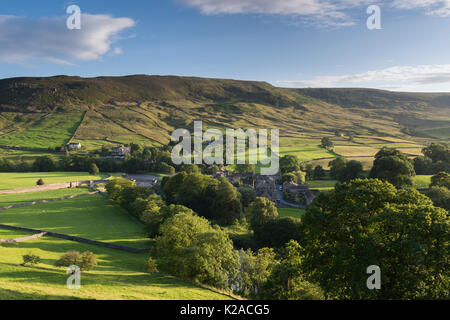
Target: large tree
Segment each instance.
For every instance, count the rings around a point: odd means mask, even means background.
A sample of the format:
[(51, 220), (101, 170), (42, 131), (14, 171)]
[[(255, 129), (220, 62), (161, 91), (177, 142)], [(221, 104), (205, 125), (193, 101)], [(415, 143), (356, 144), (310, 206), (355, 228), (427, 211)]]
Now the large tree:
[[(338, 184), (333, 191), (320, 194), (311, 205), (302, 219), (302, 229), (304, 233), (303, 246), (305, 250), (304, 268), (322, 287), (329, 298), (352, 299), (431, 299), (448, 297), (449, 275), (448, 271), (449, 259), (449, 218), (445, 210), (434, 207), (430, 199), (414, 190), (398, 190), (389, 183), (374, 179), (358, 180), (342, 184)], [(368, 290), (366, 283), (368, 277), (367, 268), (373, 265), (379, 266), (381, 270), (381, 290)]]
[(382, 148), (375, 156), (373, 167), (370, 173), (370, 178), (377, 178), (391, 183), (398, 188), (409, 187), (413, 185), (412, 177), (415, 176), (415, 173), (412, 161), (407, 156), (397, 149), (389, 148)]
[(294, 171), (299, 171), (300, 167), (300, 163), (299, 159), (295, 156), (291, 155), (286, 155), (280, 158), (280, 160), (279, 167), (280, 165), (280, 170), (282, 174), (287, 173)]
[(259, 298), (271, 300), (321, 300), (324, 298), (322, 290), (319, 286), (310, 282), (306, 277), (302, 267), (303, 253), (303, 249), (297, 242), (292, 240), (285, 247), (281, 254), (281, 263), (277, 264), (265, 283), (260, 288)]
[(440, 172), (432, 177), (430, 187), (436, 186), (439, 187), (444, 187), (448, 189), (450, 189), (450, 174), (445, 172)]
[(266, 198), (261, 197), (257, 197), (254, 202), (251, 203), (247, 209), (247, 215), (249, 219), (251, 228), (257, 233), (259, 232), (264, 225), (269, 221), (278, 218), (278, 212), (273, 202)]
[(440, 161), (445, 162), (450, 162), (450, 150), (448, 146), (441, 144), (433, 143), (427, 147), (425, 147), (422, 151), (425, 156), (429, 158), (435, 163)]

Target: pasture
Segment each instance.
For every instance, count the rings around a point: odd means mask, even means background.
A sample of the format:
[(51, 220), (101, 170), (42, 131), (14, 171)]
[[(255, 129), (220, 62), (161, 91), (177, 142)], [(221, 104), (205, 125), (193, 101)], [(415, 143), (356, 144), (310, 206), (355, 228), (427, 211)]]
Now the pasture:
[[(0, 249), (0, 297), (5, 300), (12, 299), (106, 299), (120, 300), (125, 299), (141, 300), (148, 299), (181, 299), (188, 300), (229, 299), (229, 297), (209, 289), (205, 289), (160, 273), (148, 274), (145, 270), (145, 263), (150, 254), (137, 254), (50, 237), (45, 237), (19, 243), (1, 244)], [(18, 226), (40, 229), (84, 237), (94, 240), (140, 248), (147, 248), (151, 246), (150, 240), (146, 239), (142, 224), (115, 206), (107, 199), (99, 194), (79, 198), (26, 207), (0, 211), (0, 223)], [(81, 290), (67, 290), (65, 268), (58, 268), (53, 265), (63, 253), (74, 250), (82, 252), (90, 251), (98, 256), (98, 266), (92, 271), (82, 272)], [(36, 194), (18, 195), (8, 195), (10, 200), (1, 200), (7, 202), (18, 202), (55, 196), (55, 191)], [(22, 256), (31, 253), (41, 257), (41, 262), (33, 267), (23, 267), (18, 265), (22, 262)], [(15, 231), (0, 229), (0, 239), (10, 239), (30, 235), (26, 232)], [(66, 192), (81, 189), (68, 189), (63, 191), (59, 190), (62, 194)]]
[(89, 173), (75, 172), (31, 172), (29, 173), (0, 173), (0, 190), (8, 190), (31, 187), (36, 186), (36, 182), (41, 178), (44, 180), (45, 184), (51, 184), (65, 182), (83, 181), (94, 180), (100, 180), (104, 179), (109, 176), (105, 174), (91, 175)]
[(305, 210), (303, 209), (291, 208), (278, 208), (278, 212), (279, 218), (290, 217), (301, 219), (305, 213)]
[(91, 191), (87, 188), (65, 188), (67, 189), (62, 189), (47, 191), (35, 192), (31, 193), (15, 194), (0, 194), (0, 207), (4, 207), (6, 206), (37, 201), (44, 200), (60, 198), (74, 195), (85, 194)]

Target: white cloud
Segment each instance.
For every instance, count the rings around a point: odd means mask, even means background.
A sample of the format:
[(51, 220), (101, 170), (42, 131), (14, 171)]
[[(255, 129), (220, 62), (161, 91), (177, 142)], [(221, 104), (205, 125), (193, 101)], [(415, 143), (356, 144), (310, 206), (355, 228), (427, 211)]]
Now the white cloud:
[(287, 81), (277, 81), (276, 84), (291, 87), (368, 87), (395, 90), (422, 91), (450, 91), (450, 65), (420, 65), (418, 66), (396, 66), (378, 70), (367, 71), (363, 73), (355, 74), (319, 76), (312, 79)]
[(362, 9), (372, 4), (381, 4), (385, 7), (394, 7), (400, 9), (414, 9), (421, 8), (427, 10), (427, 14), (445, 17), (450, 16), (450, 0), (391, 0), (387, 1), (377, 0), (177, 0), (188, 5), (199, 9), (201, 13), (206, 15), (229, 14), (270, 14), (297, 17), (301, 22), (320, 24), (327, 26), (348, 26), (356, 24), (350, 12), (352, 8)]
[(450, 0), (394, 0), (393, 6), (402, 9), (407, 9), (426, 8), (429, 15), (434, 15), (442, 17), (450, 17)]
[[(0, 16), (0, 61), (4, 62), (25, 64), (33, 61), (46, 61), (59, 64), (69, 65), (78, 60), (86, 61), (99, 59), (104, 55), (110, 52), (112, 44), (118, 40), (117, 35), (122, 31), (135, 25), (134, 21), (129, 18), (115, 18), (108, 15), (101, 15), (81, 14), (81, 30), (69, 30), (66, 26), (66, 17), (34, 20), (13, 16)], [(121, 48), (115, 48), (112, 54), (121, 54)]]
[(378, 0), (225, 0), (178, 0), (188, 5), (198, 8), (202, 13), (207, 15), (226, 14), (271, 14), (298, 17), (306, 22), (311, 22), (334, 26), (342, 26), (353, 25), (354, 21), (345, 11), (345, 10), (379, 2)]

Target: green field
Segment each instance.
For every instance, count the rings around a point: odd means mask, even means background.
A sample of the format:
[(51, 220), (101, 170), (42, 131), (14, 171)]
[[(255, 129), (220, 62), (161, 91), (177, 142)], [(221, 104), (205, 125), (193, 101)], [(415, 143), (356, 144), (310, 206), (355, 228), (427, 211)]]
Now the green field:
[(98, 194), (71, 199), (32, 206), (16, 208), (7, 210), (0, 213), (0, 224), (4, 224), (67, 234), (105, 242), (141, 248), (146, 248), (150, 246), (150, 242), (145, 236), (142, 224), (137, 220), (131, 218), (128, 214), (117, 208), (107, 199), (103, 196)]
[(335, 180), (314, 180), (312, 181), (308, 181), (307, 183), (310, 189), (314, 190), (318, 190), (322, 191), (334, 189), (335, 185), (338, 182)]
[(29, 193), (17, 194), (0, 194), (0, 208), (5, 206), (44, 200), (60, 198), (74, 195), (83, 194), (90, 192), (89, 188), (68, 188), (66, 189), (62, 189), (47, 191)]
[(89, 173), (75, 172), (54, 172), (38, 173), (34, 172), (32, 173), (0, 173), (0, 190), (8, 190), (31, 187), (36, 186), (36, 182), (41, 178), (44, 180), (45, 184), (51, 184), (63, 182), (85, 181), (92, 180), (100, 180), (104, 179), (109, 176), (105, 174), (95, 175), (90, 175)]
[[(12, 244), (4, 244), (0, 249), (0, 300), (19, 299), (35, 300), (62, 299), (130, 300), (151, 300), (155, 299), (194, 300), (211, 300), (228, 299), (228, 297), (210, 290), (201, 288), (186, 282), (161, 274), (155, 274), (151, 275), (145, 272), (145, 262), (149, 255), (145, 254), (135, 254), (48, 237), (44, 237), (27, 242)], [(66, 286), (67, 275), (64, 268), (57, 268), (52, 265), (63, 253), (74, 250), (82, 252), (90, 251), (98, 256), (98, 265), (94, 270), (81, 273), (81, 290), (69, 290)], [(18, 266), (22, 261), (22, 256), (31, 253), (35, 254), (41, 257), (42, 262), (36, 266), (31, 268)], [(14, 238), (25, 235), (2, 230), (0, 230), (0, 238)]]
[(431, 179), (432, 175), (418, 175), (413, 178), (414, 183), (414, 187), (420, 189), (424, 189), (429, 188), (430, 182), (431, 184)]
[[(45, 237), (25, 242), (0, 245), (0, 299), (111, 299), (115, 300), (126, 299), (181, 299), (185, 300), (206, 299), (228, 299), (229, 297), (208, 289), (201, 288), (186, 282), (161, 274), (150, 275), (145, 272), (145, 262), (150, 254), (136, 254), (49, 237)], [(114, 206), (109, 200), (99, 195), (84, 197), (28, 207), (13, 209), (0, 212), (0, 223), (59, 232), (117, 244), (143, 248), (150, 246), (149, 240), (145, 238), (142, 224)], [(93, 252), (98, 256), (99, 264), (94, 270), (82, 273), (81, 290), (68, 290), (65, 285), (67, 277), (64, 268), (53, 267), (55, 261), (64, 253), (71, 250)], [(32, 253), (41, 257), (41, 263), (34, 267), (21, 267), (22, 255)], [(28, 235), (28, 233), (0, 229), (0, 239), (10, 239)]]
[(64, 146), (71, 138), (82, 121), (83, 113), (71, 113), (55, 113), (44, 116), (31, 123), (27, 123), (27, 127), (18, 127), (13, 131), (0, 137), (0, 145), (30, 148), (40, 148), (44, 149)]
[(301, 219), (305, 213), (305, 210), (303, 209), (289, 208), (278, 208), (278, 210), (279, 218), (290, 217)]

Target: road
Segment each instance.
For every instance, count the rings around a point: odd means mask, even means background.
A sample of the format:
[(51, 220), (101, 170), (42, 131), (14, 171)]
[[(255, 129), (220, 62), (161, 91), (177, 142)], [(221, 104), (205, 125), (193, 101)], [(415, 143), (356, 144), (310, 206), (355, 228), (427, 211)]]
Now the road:
[(283, 199), (283, 195), (282, 190), (280, 190), (281, 185), (276, 185), (277, 193), (277, 199), (279, 203), (285, 206), (291, 207), (294, 208), (304, 209), (306, 207), (305, 205), (301, 205), (289, 202)]

